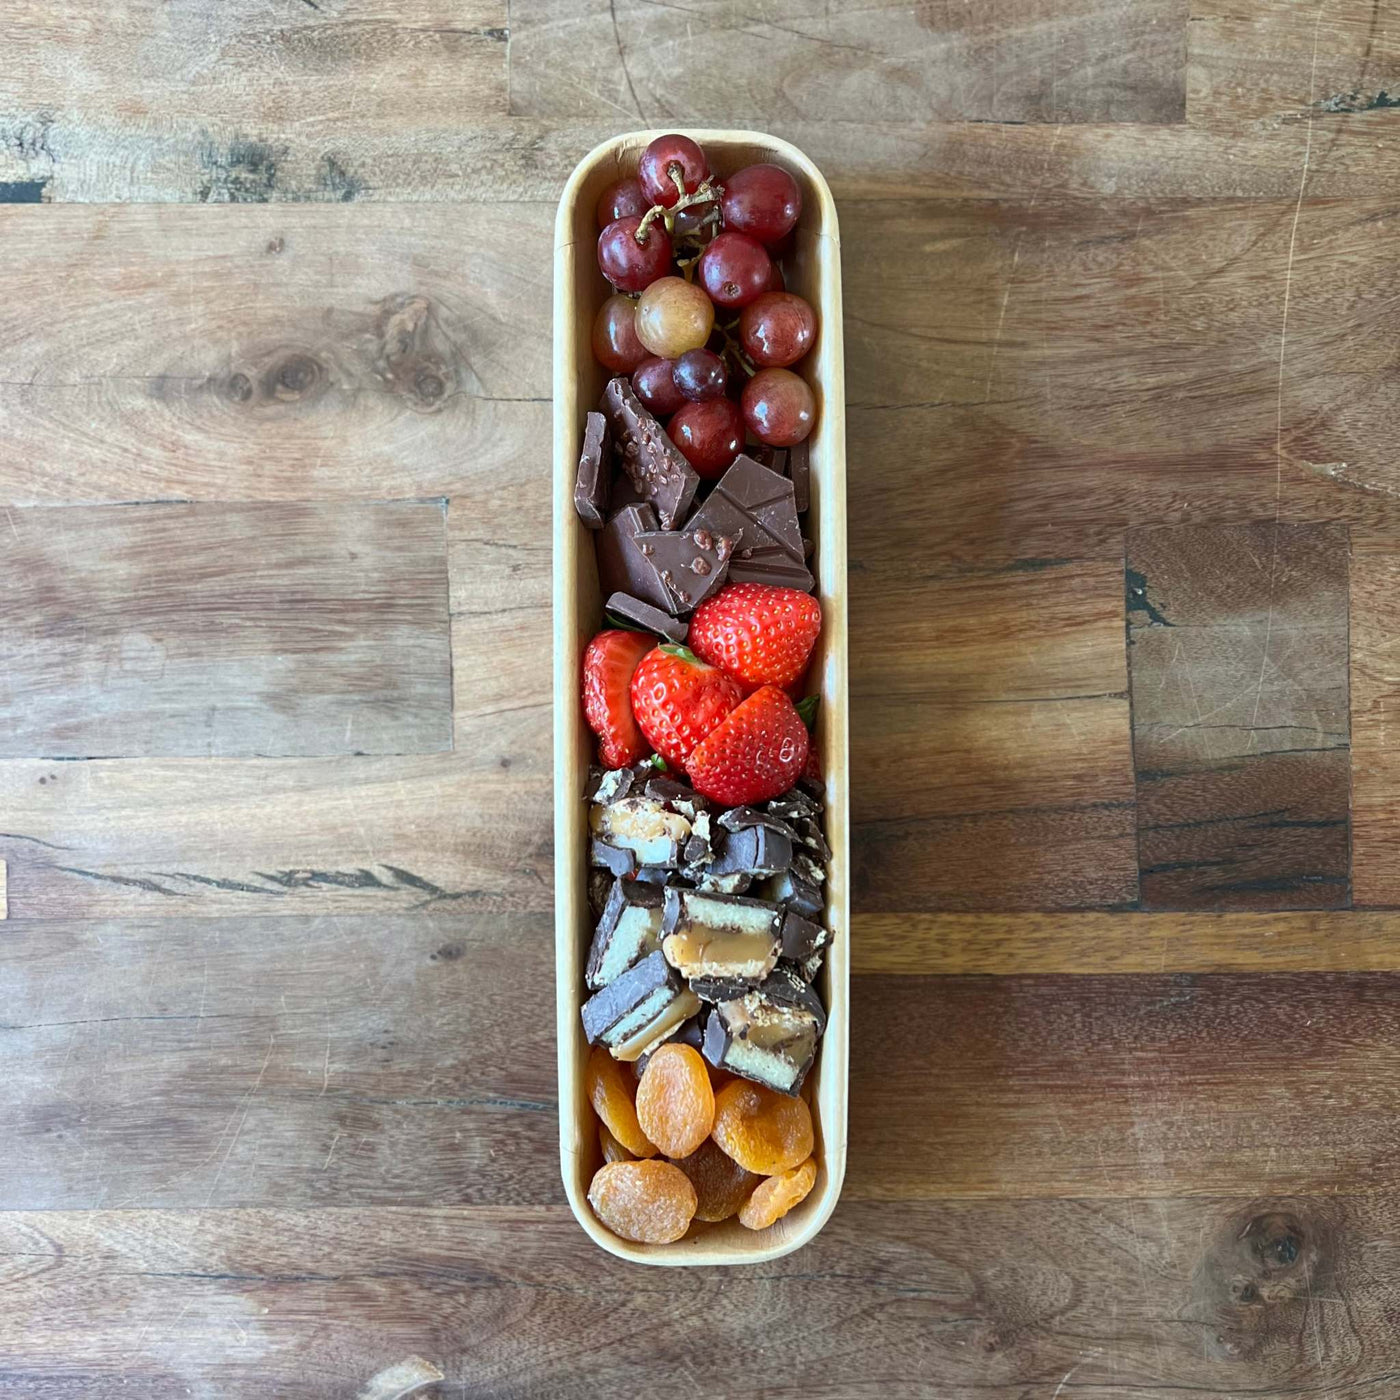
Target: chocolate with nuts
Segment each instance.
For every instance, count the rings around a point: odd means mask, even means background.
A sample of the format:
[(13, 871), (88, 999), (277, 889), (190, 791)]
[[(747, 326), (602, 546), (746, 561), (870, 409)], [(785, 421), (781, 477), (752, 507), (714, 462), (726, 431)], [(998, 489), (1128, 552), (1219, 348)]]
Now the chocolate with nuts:
[(603, 408), (620, 451), (620, 464), (638, 493), (654, 506), (662, 530), (673, 530), (685, 516), (699, 487), (699, 476), (671, 441), (658, 421), (637, 397), (628, 378), (618, 376), (609, 381), (604, 393)]

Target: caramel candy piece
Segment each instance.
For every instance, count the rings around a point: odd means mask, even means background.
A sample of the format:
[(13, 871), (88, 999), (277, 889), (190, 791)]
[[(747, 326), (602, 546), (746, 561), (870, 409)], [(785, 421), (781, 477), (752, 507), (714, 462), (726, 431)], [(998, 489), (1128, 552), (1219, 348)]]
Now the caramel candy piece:
[(772, 905), (740, 897), (667, 887), (662, 927), (662, 947), (666, 960), (687, 978), (718, 978), (757, 981), (769, 975), (776, 963), (780, 947), (778, 914)]

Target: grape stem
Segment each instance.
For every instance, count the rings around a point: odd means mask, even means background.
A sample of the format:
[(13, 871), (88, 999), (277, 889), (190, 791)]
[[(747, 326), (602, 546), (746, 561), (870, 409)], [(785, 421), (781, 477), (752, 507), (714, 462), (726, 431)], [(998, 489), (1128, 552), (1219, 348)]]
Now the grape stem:
[(682, 209), (698, 204), (713, 202), (717, 204), (723, 193), (723, 186), (710, 180), (703, 181), (692, 194), (685, 193), (683, 181), (676, 174), (678, 167), (673, 163), (668, 169), (676, 183), (680, 192), (675, 204), (669, 209), (659, 203), (651, 206), (641, 220), (634, 236), (638, 244), (644, 246), (650, 225), (659, 218), (664, 222), (668, 235), (674, 232), (675, 214)]

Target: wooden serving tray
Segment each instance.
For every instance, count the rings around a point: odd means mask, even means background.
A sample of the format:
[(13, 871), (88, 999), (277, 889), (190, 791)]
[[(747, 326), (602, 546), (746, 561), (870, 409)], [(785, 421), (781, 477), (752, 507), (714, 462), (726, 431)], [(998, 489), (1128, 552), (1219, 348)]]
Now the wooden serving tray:
[(827, 782), (826, 836), (833, 853), (826, 888), (831, 947), (818, 984), (828, 1010), (828, 1026), (806, 1086), (816, 1126), (818, 1181), (806, 1200), (769, 1230), (752, 1233), (735, 1220), (704, 1227), (672, 1246), (640, 1245), (620, 1239), (598, 1221), (587, 1201), (588, 1184), (601, 1161), (596, 1122), (583, 1085), (588, 1048), (579, 1022), (583, 965), (592, 927), (586, 896), (586, 805), (582, 795), (595, 744), (582, 716), (579, 687), (582, 650), (603, 620), (592, 538), (573, 510), (573, 489), (585, 413), (596, 406), (609, 374), (591, 355), (591, 323), (608, 290), (596, 265), (595, 202), (606, 185), (635, 171), (640, 152), (660, 131), (629, 132), (598, 145), (576, 167), (561, 198), (556, 221), (554, 307), (554, 717), (556, 976), (561, 1169), (568, 1200), (583, 1229), (603, 1248), (623, 1258), (656, 1265), (740, 1264), (775, 1258), (802, 1246), (819, 1231), (835, 1207), (845, 1170), (848, 1078), (849, 940), (849, 860), (845, 440), (840, 248), (835, 206), (824, 178), (802, 151), (769, 135), (741, 130), (685, 131), (705, 148), (718, 177), (756, 161), (779, 163), (797, 178), (804, 197), (795, 250), (784, 262), (788, 288), (809, 299), (819, 318), (818, 346), (798, 368), (814, 387), (819, 412), (811, 443), (811, 507), (808, 521), (824, 624), (810, 676), (822, 695), (815, 738)]

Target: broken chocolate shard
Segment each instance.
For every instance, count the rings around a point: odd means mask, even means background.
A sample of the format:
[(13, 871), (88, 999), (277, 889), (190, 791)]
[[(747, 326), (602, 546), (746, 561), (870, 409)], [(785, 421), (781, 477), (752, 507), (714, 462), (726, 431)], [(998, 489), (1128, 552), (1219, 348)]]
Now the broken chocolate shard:
[(660, 931), (663, 908), (663, 892), (657, 886), (619, 878), (614, 881), (606, 904), (596, 927), (586, 967), (585, 978), (588, 987), (597, 990), (609, 984), (634, 964), (660, 947)]
[(621, 592), (661, 608), (667, 608), (668, 595), (655, 568), (637, 543), (637, 536), (657, 530), (657, 516), (649, 505), (628, 505), (610, 518), (596, 539), (596, 554), (600, 589), (606, 595)]
[(655, 569), (667, 598), (666, 606), (675, 614), (690, 613), (716, 591), (726, 579), (730, 560), (738, 536), (717, 536), (693, 522), (683, 530), (646, 532), (636, 537), (637, 546)]
[(620, 464), (639, 494), (653, 505), (662, 528), (671, 531), (685, 516), (699, 487), (699, 476), (669, 438), (659, 422), (639, 400), (627, 378), (619, 376), (609, 381), (604, 393), (603, 408), (620, 451)]
[(676, 996), (680, 989), (677, 977), (658, 950), (644, 958), (598, 991), (584, 1003), (581, 1009), (582, 1024), (589, 1043), (613, 1044), (633, 1034)]
[(791, 868), (797, 876), (816, 887), (825, 882), (826, 873), (823, 865), (812, 858), (811, 854), (804, 849), (799, 849), (792, 855)]
[(758, 987), (737, 998), (717, 1003), (707, 1019), (702, 1053), (710, 1063), (788, 1095), (796, 1095), (813, 1062), (818, 1041), (825, 1026), (825, 1012), (814, 990), (799, 975), (779, 967)]
[(832, 854), (819, 824), (810, 818), (803, 818), (796, 821), (797, 837), (801, 844), (810, 849), (818, 860), (825, 862), (831, 859)]
[(641, 495), (625, 472), (619, 471), (613, 475), (612, 487), (607, 504), (606, 514), (610, 516), (630, 505), (646, 505), (646, 499)]
[(756, 981), (766, 976), (775, 966), (779, 951), (778, 913), (773, 906), (755, 900), (667, 887), (662, 924), (662, 947), (667, 961), (687, 978), (710, 977)]
[(590, 845), (590, 861), (593, 866), (600, 867), (610, 872), (613, 876), (621, 878), (634, 878), (638, 868), (634, 852), (595, 838)]
[(760, 550), (771, 547), (782, 550), (796, 566), (802, 564), (802, 538), (795, 505), (793, 483), (742, 453), (726, 471), (692, 520), (703, 524), (716, 536), (741, 536), (735, 550), (738, 559), (750, 559)]
[(731, 978), (709, 977), (696, 977), (690, 981), (690, 988), (703, 1002), (716, 1003), (733, 1000), (745, 995), (761, 984), (757, 982)]
[(780, 931), (781, 957), (797, 962), (801, 962), (824, 948), (828, 940), (828, 930), (822, 925), (788, 908), (784, 913)]
[(646, 783), (645, 792), (647, 796), (661, 802), (694, 822), (698, 813), (709, 808), (711, 802), (688, 785), (668, 777), (653, 777)]
[(791, 869), (766, 880), (762, 890), (764, 898), (793, 910), (805, 918), (820, 919), (824, 904), (820, 889)]
[(795, 858), (792, 843), (782, 832), (766, 825), (754, 825), (730, 832), (725, 836), (716, 858), (705, 867), (703, 874), (712, 877), (740, 874), (752, 876), (772, 876), (789, 868)]
[(610, 444), (607, 420), (601, 412), (589, 412), (586, 416), (584, 438), (575, 481), (574, 502), (577, 513), (590, 529), (602, 529), (605, 522), (605, 514), (612, 481)]
[(595, 802), (601, 805), (606, 805), (626, 797), (633, 787), (637, 774), (631, 767), (607, 770), (599, 770), (596, 785), (590, 780), (591, 790), (588, 795)]
[(814, 818), (820, 814), (823, 809), (822, 802), (802, 788), (794, 788), (780, 797), (771, 800), (766, 806), (769, 813), (789, 821), (803, 817)]
[(630, 796), (605, 806), (594, 806), (589, 813), (590, 829), (595, 836), (612, 847), (621, 847), (633, 853), (638, 865), (679, 867), (681, 849), (691, 834), (691, 825), (686, 818), (645, 796)]
[(805, 439), (789, 450), (787, 461), (787, 475), (793, 484), (795, 505), (798, 513), (806, 513), (810, 507), (810, 443)]
[(749, 806), (740, 806), (724, 812), (718, 819), (719, 825), (728, 831), (734, 832), (755, 827), (765, 827), (784, 836), (792, 843), (796, 843), (801, 839), (797, 830), (781, 817), (769, 811), (765, 811)]
[(688, 629), (687, 623), (678, 620), (664, 610), (624, 592), (614, 592), (609, 596), (605, 605), (605, 612), (647, 631), (654, 633), (675, 643), (685, 642)]
[(587, 888), (590, 913), (595, 920), (601, 917), (612, 887), (614, 877), (606, 868), (590, 868), (588, 875)]
[(674, 867), (647, 865), (638, 869), (635, 878), (637, 882), (655, 885), (664, 885), (672, 879), (677, 877), (677, 872)]

